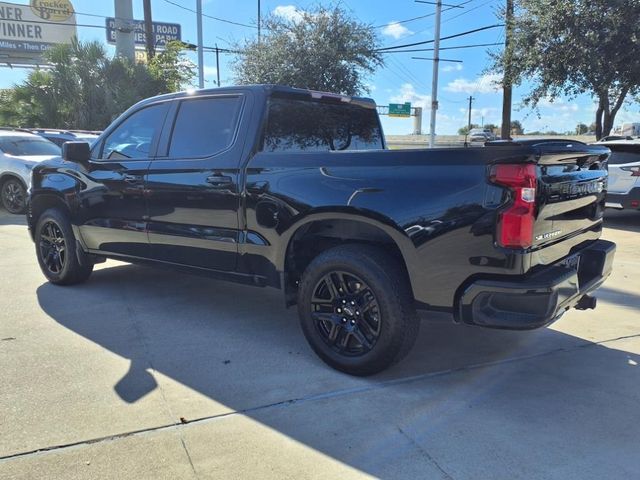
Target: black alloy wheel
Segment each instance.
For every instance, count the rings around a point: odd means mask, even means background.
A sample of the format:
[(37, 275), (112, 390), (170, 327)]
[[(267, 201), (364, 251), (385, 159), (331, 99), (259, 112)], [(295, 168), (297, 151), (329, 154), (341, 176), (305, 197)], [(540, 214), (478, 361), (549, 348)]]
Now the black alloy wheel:
[(328, 346), (341, 355), (348, 356), (360, 356), (370, 352), (375, 345), (380, 335), (381, 329), (381, 317), (379, 305), (375, 295), (369, 286), (357, 275), (342, 271), (333, 271), (328, 273), (317, 282), (311, 301), (311, 315), (315, 322), (315, 327), (322, 338)]
[(399, 361), (409, 352), (417, 337), (419, 325), (407, 272), (403, 269), (402, 259), (389, 255), (382, 247), (360, 244), (348, 244), (334, 247), (324, 251), (315, 257), (304, 270), (298, 285), (298, 310), (302, 330), (313, 351), (331, 367), (346, 373), (363, 376), (377, 373)]
[(76, 249), (80, 247), (76, 240), (68, 215), (59, 209), (51, 208), (42, 213), (36, 223), (34, 230), (35, 249), (39, 265), (43, 273), (49, 282), (58, 285), (71, 285), (81, 283), (87, 280), (92, 272), (94, 264), (83, 252)]
[(26, 189), (20, 180), (11, 177), (2, 184), (1, 196), (2, 204), (9, 213), (16, 214), (20, 214), (25, 212), (26, 202)]
[(61, 228), (54, 220), (49, 220), (40, 227), (39, 243), (40, 255), (48, 271), (55, 275), (59, 275), (64, 268), (67, 257), (67, 248), (65, 239)]

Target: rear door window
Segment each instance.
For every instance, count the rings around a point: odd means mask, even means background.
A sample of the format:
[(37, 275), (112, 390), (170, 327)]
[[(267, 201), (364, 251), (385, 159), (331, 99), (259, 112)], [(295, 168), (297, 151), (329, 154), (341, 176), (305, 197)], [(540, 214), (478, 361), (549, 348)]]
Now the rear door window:
[(383, 145), (381, 129), (375, 109), (360, 105), (344, 103), (329, 103), (320, 101), (273, 97), (269, 101), (268, 121), (263, 141), (263, 152), (298, 152), (364, 150), (382, 149)]
[(640, 162), (640, 144), (636, 145), (607, 145), (607, 147), (613, 150), (608, 162), (611, 165), (623, 165), (621, 164)]
[(193, 158), (210, 156), (222, 152), (232, 145), (235, 137), (243, 100), (242, 96), (227, 96), (225, 97), (214, 97), (196, 98), (182, 101), (179, 106), (169, 146), (169, 157), (180, 158)]

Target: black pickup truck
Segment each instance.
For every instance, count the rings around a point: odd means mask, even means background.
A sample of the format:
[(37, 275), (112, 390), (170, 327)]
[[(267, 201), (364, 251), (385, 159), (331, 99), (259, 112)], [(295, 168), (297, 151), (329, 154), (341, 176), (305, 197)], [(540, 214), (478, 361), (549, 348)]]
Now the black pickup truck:
[(570, 308), (595, 308), (595, 299), (588, 295), (610, 275), (616, 245), (600, 239), (606, 191), (608, 148), (564, 140), (494, 143), (484, 147), (404, 151), (387, 149), (373, 100), (274, 86), (248, 86), (172, 94), (144, 100), (126, 111), (92, 145), (75, 141), (64, 144), (62, 158), (45, 162), (33, 169), (27, 219), (41, 269), (50, 282), (66, 286), (88, 280), (94, 265), (108, 258), (166, 266), (251, 285), (282, 288), (287, 306), (297, 304), (303, 332), (313, 349), (328, 365), (351, 374), (364, 375), (378, 372), (406, 355), (418, 335), (418, 310), (450, 311), (457, 322), (494, 328), (531, 329), (549, 324)]

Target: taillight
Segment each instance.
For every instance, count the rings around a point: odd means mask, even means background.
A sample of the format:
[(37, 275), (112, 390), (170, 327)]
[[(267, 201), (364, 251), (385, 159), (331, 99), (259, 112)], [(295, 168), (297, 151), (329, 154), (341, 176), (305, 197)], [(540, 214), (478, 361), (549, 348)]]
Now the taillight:
[(532, 246), (535, 217), (536, 179), (536, 164), (499, 164), (492, 167), (490, 177), (490, 181), (496, 184), (507, 187), (512, 193), (513, 202), (499, 214), (497, 233), (497, 241), (500, 246), (508, 248), (526, 248)]
[(631, 167), (621, 167), (621, 170), (631, 172), (631, 176), (634, 177), (640, 177), (640, 166), (635, 166)]

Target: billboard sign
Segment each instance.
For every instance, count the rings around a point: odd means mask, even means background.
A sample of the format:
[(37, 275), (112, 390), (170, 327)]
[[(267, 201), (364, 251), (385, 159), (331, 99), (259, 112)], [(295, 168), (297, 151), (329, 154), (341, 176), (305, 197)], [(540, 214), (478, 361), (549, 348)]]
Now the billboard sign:
[(0, 2), (0, 62), (16, 64), (45, 64), (41, 54), (56, 44), (69, 43), (76, 34), (76, 22), (74, 10), (70, 0), (31, 0), (29, 5), (18, 4), (6, 2)]
[[(174, 40), (181, 41), (181, 25), (172, 23), (152, 22), (153, 39), (153, 43), (156, 49), (164, 49), (167, 43)], [(146, 44), (146, 37), (144, 24), (144, 20), (133, 20), (134, 42), (136, 46), (144, 48)], [(106, 38), (108, 43), (112, 44), (116, 44), (116, 33), (117, 27), (115, 18), (109, 17), (106, 20)]]

